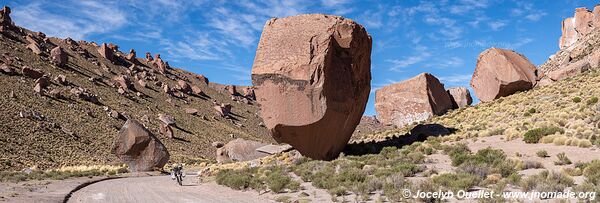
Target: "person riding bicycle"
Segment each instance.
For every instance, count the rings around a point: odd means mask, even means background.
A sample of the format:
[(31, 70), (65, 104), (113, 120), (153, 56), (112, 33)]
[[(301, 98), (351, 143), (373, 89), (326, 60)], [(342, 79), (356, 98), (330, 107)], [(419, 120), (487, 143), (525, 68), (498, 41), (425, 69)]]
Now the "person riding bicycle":
[(182, 178), (185, 177), (185, 173), (183, 171), (183, 165), (179, 164), (173, 164), (172, 168), (172, 172), (171, 177), (173, 180), (177, 179), (178, 183), (181, 184)]

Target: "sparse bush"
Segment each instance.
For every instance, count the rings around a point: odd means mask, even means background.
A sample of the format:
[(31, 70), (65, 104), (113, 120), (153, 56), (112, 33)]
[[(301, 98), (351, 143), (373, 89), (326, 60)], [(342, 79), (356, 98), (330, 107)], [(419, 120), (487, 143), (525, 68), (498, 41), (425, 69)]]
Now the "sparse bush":
[(528, 113), (533, 114), (537, 112), (535, 108), (530, 108), (528, 111)]
[(537, 156), (541, 158), (545, 158), (549, 157), (548, 152), (545, 150), (539, 150), (541, 151), (537, 151), (536, 154)]
[(564, 152), (562, 152), (556, 155), (556, 156), (558, 160), (553, 163), (556, 165), (568, 165), (572, 163), (570, 159), (568, 158)]
[(432, 178), (433, 182), (440, 185), (445, 188), (454, 191), (463, 190), (467, 190), (472, 187), (478, 185), (481, 180), (480, 177), (472, 174), (466, 173), (446, 173), (439, 175)]
[(290, 177), (282, 172), (283, 171), (278, 170), (278, 171), (271, 172), (266, 178), (265, 182), (268, 188), (272, 191), (276, 193), (280, 192), (288, 186), (292, 181)]
[(599, 97), (593, 97), (587, 100), (587, 105), (592, 105), (597, 103), (599, 99), (597, 98)]
[(217, 173), (216, 180), (217, 184), (224, 185), (233, 189), (239, 190), (243, 190), (249, 188), (256, 189), (263, 185), (258, 178), (253, 174), (256, 173), (256, 168), (252, 169), (248, 169), (238, 170), (228, 169), (222, 170)]
[(579, 97), (575, 97), (571, 100), (575, 103), (580, 103), (581, 102), (581, 98)]
[(586, 166), (583, 170), (583, 176), (586, 177), (586, 181), (593, 184), (597, 186), (600, 186), (600, 161), (598, 160), (594, 160)]
[(527, 143), (538, 143), (541, 138), (545, 136), (554, 134), (558, 132), (563, 133), (564, 133), (564, 130), (558, 127), (546, 127), (542, 128), (537, 128), (530, 130), (525, 133), (524, 138), (523, 140)]
[(530, 176), (521, 181), (521, 186), (524, 191), (529, 191), (552, 192), (562, 192), (566, 187), (570, 187), (574, 185), (574, 182), (572, 178), (561, 173), (556, 173), (545, 170), (536, 175)]

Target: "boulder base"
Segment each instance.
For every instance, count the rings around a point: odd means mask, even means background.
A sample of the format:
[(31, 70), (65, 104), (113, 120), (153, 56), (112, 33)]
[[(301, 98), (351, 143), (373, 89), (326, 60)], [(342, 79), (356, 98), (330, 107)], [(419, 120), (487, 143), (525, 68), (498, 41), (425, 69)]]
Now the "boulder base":
[(129, 166), (130, 171), (134, 172), (143, 171), (150, 171), (156, 168), (162, 168), (167, 162), (170, 156), (165, 146), (153, 135), (137, 121), (130, 119), (123, 125), (113, 143), (112, 149), (111, 153), (117, 156)]

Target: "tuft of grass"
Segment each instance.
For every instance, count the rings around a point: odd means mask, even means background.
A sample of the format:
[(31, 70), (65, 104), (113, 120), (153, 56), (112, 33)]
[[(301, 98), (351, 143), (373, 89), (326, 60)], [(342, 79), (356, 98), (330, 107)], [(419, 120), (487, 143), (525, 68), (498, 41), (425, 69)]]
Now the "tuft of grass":
[(87, 177), (108, 175), (111, 176), (119, 174), (128, 172), (128, 171), (125, 165), (112, 166), (110, 165), (93, 165), (91, 166), (68, 166), (62, 167), (58, 169), (42, 170), (33, 170), (29, 172), (15, 171), (0, 171), (0, 182), (20, 182), (30, 180), (45, 180), (43, 179), (62, 180), (74, 177)]
[(570, 187), (574, 185), (574, 181), (572, 178), (561, 173), (556, 173), (545, 170), (538, 174), (530, 176), (526, 178), (521, 181), (521, 186), (524, 191), (531, 191), (536, 190), (534, 191), (553, 192), (562, 192), (565, 188)]
[(541, 158), (545, 158), (549, 157), (548, 152), (545, 150), (540, 150), (536, 152), (536, 155)]
[(544, 127), (542, 128), (538, 128), (532, 129), (526, 132), (523, 139), (526, 143), (538, 143), (541, 138), (545, 136), (554, 134), (558, 132), (563, 133), (564, 133), (564, 129), (557, 127)]
[(580, 103), (582, 99), (579, 97), (575, 97), (571, 100), (575, 103)]
[(586, 182), (593, 184), (597, 186), (600, 186), (600, 160), (594, 160), (586, 166), (583, 170), (583, 175), (586, 179)]
[(224, 185), (233, 189), (239, 190), (243, 190), (248, 188), (257, 189), (262, 188), (262, 184), (259, 179), (254, 173), (258, 170), (255, 168), (249, 169), (251, 168), (246, 168), (241, 170), (227, 169), (219, 171), (216, 176), (216, 180), (217, 184)]
[(433, 182), (443, 187), (452, 191), (467, 190), (472, 187), (476, 186), (480, 183), (481, 179), (480, 177), (472, 174), (466, 173), (446, 173), (439, 175), (432, 178)]
[(597, 98), (599, 97), (593, 97), (587, 100), (587, 105), (592, 105), (597, 103), (599, 99)]
[(568, 158), (564, 152), (562, 152), (556, 155), (556, 156), (558, 160), (553, 163), (556, 165), (568, 165), (572, 163), (570, 159)]

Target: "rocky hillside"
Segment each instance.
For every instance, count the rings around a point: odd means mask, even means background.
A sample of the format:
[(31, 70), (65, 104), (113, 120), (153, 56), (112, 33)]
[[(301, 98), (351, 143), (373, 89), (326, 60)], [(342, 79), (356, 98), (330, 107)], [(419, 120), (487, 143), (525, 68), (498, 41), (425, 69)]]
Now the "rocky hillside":
[(128, 53), (119, 52), (117, 45), (46, 37), (43, 33), (31, 31), (14, 25), (10, 18), (10, 9), (5, 7), (1, 12), (0, 57), (0, 111), (0, 170), (19, 170), (25, 167), (49, 168), (66, 165), (109, 164), (120, 162), (110, 152), (111, 145), (118, 131), (128, 118), (136, 119), (144, 125), (164, 143), (171, 155), (171, 161), (186, 161), (190, 159), (213, 158), (216, 149), (210, 145), (215, 141), (226, 142), (235, 138), (272, 142), (257, 114), (258, 108), (253, 98), (252, 90), (247, 88), (211, 83), (203, 76), (171, 67), (156, 54), (153, 58), (149, 52), (145, 58), (137, 58), (133, 50)]

